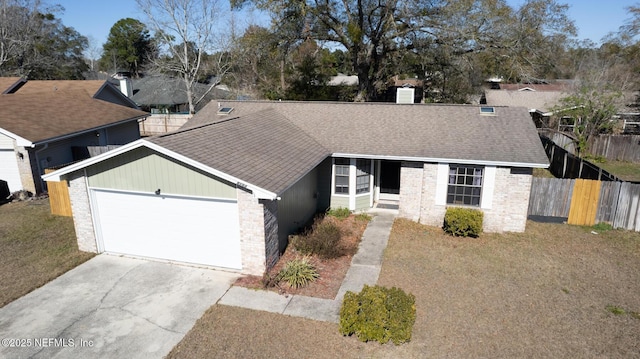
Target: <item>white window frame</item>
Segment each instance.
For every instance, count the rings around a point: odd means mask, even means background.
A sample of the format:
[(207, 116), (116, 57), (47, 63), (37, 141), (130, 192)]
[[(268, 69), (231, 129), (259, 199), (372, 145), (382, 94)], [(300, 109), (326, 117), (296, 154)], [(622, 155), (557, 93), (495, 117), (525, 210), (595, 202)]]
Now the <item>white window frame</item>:
[[(462, 165), (455, 164), (449, 166), (449, 176), (447, 184), (447, 196), (446, 201), (447, 205), (473, 207), (481, 208), (482, 192), (484, 177), (484, 166)], [(463, 183), (459, 183), (461, 176), (463, 179)], [(453, 200), (449, 201), (451, 196), (453, 196)], [(450, 193), (451, 189), (453, 189), (454, 193)], [(458, 203), (459, 199), (463, 203)], [(463, 193), (459, 193), (461, 189)], [(477, 203), (473, 202), (477, 199)], [(463, 168), (463, 173), (460, 172)], [(453, 178), (453, 183), (451, 182)]]
[[(352, 170), (351, 169), (352, 161), (347, 158), (333, 158), (332, 181), (332, 194), (339, 196), (347, 196), (350, 194), (352, 186), (351, 175)], [(347, 177), (347, 183), (346, 187), (348, 192), (336, 192), (337, 184), (336, 177)], [(338, 168), (342, 168), (347, 167), (347, 175), (342, 174), (338, 175), (337, 170)], [(348, 164), (336, 164), (337, 160), (345, 160), (349, 162)]]
[[(356, 178), (355, 195), (365, 195), (371, 193), (371, 179), (372, 175), (371, 168), (371, 160), (363, 159), (356, 159), (355, 163), (356, 171)], [(361, 178), (366, 178), (367, 187), (365, 191), (359, 191), (363, 188), (357, 188), (361, 184), (357, 182)], [(366, 171), (360, 169), (362, 168), (366, 169)]]

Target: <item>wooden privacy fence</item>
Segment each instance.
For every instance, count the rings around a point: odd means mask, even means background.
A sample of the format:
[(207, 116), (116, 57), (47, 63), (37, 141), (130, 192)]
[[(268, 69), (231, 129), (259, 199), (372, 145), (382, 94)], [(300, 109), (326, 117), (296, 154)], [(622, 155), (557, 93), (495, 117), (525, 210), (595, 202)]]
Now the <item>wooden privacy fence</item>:
[(621, 228), (640, 232), (640, 184), (625, 182), (602, 181), (578, 179), (533, 178), (528, 214), (532, 216), (554, 217), (565, 218), (569, 224), (590, 226), (602, 222), (610, 223), (614, 228)]
[(596, 180), (615, 181), (620, 179), (590, 162), (585, 160), (570, 153), (556, 144), (550, 139), (540, 134), (540, 138), (550, 163), (549, 171), (556, 177), (561, 178), (579, 178)]
[[(55, 215), (66, 216), (72, 216), (72, 213), (68, 188), (68, 184), (66, 180), (57, 182), (55, 181), (47, 181), (47, 186), (49, 198), (51, 213)], [(45, 173), (49, 173), (54, 171), (54, 169), (45, 169)]]

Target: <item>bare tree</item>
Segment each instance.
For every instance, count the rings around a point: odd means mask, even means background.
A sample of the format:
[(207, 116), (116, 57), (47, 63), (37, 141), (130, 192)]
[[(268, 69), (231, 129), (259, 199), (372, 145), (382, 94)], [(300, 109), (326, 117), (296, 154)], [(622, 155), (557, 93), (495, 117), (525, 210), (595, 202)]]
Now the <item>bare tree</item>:
[(39, 22), (37, 18), (41, 4), (39, 0), (0, 0), (0, 70), (2, 65), (11, 59), (16, 57), (23, 51), (25, 47), (31, 46), (33, 42), (32, 35)]
[(89, 65), (90, 70), (93, 71), (95, 70), (95, 64), (97, 60), (101, 57), (103, 52), (102, 49), (102, 45), (98, 43), (96, 39), (90, 36), (88, 39), (88, 46), (85, 51), (84, 55)]
[[(194, 90), (194, 86), (202, 73), (203, 61), (207, 51), (212, 51), (215, 38), (214, 32), (216, 21), (221, 18), (219, 3), (215, 0), (135, 0), (149, 21), (148, 25), (155, 33), (155, 39), (166, 53), (171, 61), (155, 61), (159, 68), (164, 71), (176, 73), (183, 79), (189, 104), (189, 113), (195, 113), (196, 100)], [(159, 59), (167, 59), (167, 56), (160, 56)]]

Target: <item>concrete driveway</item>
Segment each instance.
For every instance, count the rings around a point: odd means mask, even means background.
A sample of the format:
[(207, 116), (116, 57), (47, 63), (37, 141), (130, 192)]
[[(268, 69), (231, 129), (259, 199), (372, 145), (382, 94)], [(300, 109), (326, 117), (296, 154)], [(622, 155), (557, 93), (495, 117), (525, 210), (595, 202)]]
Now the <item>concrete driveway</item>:
[(232, 273), (108, 255), (99, 255), (40, 288), (0, 309), (0, 358), (160, 358), (165, 356), (193, 326), (196, 320), (228, 290), (231, 284), (240, 275)]

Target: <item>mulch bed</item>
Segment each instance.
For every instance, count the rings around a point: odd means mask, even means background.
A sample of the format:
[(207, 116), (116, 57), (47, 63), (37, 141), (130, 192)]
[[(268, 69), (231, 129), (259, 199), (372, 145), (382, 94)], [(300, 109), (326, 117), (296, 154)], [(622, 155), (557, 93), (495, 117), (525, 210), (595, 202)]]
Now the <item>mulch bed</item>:
[[(340, 228), (342, 236), (340, 244), (344, 251), (344, 255), (334, 259), (324, 259), (312, 254), (311, 263), (316, 267), (320, 277), (306, 287), (298, 288), (293, 288), (283, 281), (276, 287), (265, 288), (263, 277), (259, 276), (245, 276), (238, 279), (234, 285), (255, 289), (264, 289), (274, 291), (286, 295), (300, 295), (328, 299), (334, 299), (350, 266), (352, 258), (357, 251), (360, 240), (368, 222), (354, 214), (342, 220), (332, 216), (324, 216), (318, 220), (333, 222)], [(303, 257), (303, 254), (295, 250), (292, 245), (289, 245), (275, 266), (268, 272), (268, 276), (275, 276), (284, 266), (288, 262), (294, 259)]]

